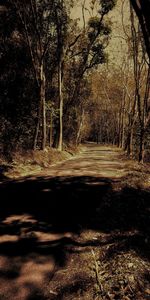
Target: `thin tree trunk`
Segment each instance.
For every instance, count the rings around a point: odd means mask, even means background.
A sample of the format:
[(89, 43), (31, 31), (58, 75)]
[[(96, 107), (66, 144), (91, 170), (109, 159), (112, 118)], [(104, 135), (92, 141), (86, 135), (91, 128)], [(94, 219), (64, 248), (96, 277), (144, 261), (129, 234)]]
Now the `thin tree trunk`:
[(139, 162), (143, 162), (144, 158), (144, 128), (141, 128), (140, 137), (140, 141), (139, 156)]
[(52, 146), (53, 140), (52, 142), (53, 136), (53, 114), (51, 110), (50, 115), (50, 131), (49, 142), (49, 146), (52, 147)]
[(41, 100), (39, 100), (38, 106), (37, 119), (35, 132), (33, 144), (33, 150), (36, 150), (38, 141), (38, 137), (40, 124), (41, 110)]
[(132, 150), (133, 134), (133, 124), (134, 122), (132, 118), (134, 117), (133, 115), (131, 116), (129, 116), (129, 120), (128, 131), (126, 140), (125, 145), (125, 146), (124, 150), (127, 151), (127, 155), (130, 156), (132, 156)]
[(45, 97), (45, 79), (44, 68), (43, 63), (41, 63), (40, 72), (40, 96), (42, 111), (42, 150), (45, 150), (46, 144), (46, 114)]
[(139, 160), (139, 161), (143, 162), (144, 160), (144, 153), (145, 149), (144, 144), (145, 133), (146, 127), (145, 128), (147, 115), (148, 107), (148, 100), (150, 88), (150, 65), (148, 66), (147, 75), (145, 91), (143, 107), (143, 111), (141, 116), (142, 120), (142, 125), (143, 125), (141, 129), (140, 143)]
[(117, 119), (117, 145), (119, 148), (119, 144), (120, 130), (120, 112), (118, 112), (116, 117)]
[(141, 99), (139, 93), (139, 91), (137, 91), (137, 96), (138, 100), (137, 98), (138, 115), (140, 126), (140, 142), (139, 151), (139, 155), (138, 159), (140, 163), (141, 162), (143, 158), (144, 141), (144, 119), (142, 118), (141, 105)]
[(143, 34), (144, 39), (147, 52), (150, 60), (150, 2), (147, 0), (130, 0), (130, 2), (132, 5), (136, 13), (140, 23)]
[(63, 117), (63, 103), (62, 86), (62, 62), (60, 57), (59, 61), (58, 70), (58, 78), (59, 94), (59, 132), (58, 149), (60, 151), (62, 151), (63, 135), (63, 119), (62, 121)]
[(121, 142), (122, 146), (123, 150), (124, 149), (125, 141), (125, 125), (126, 127), (125, 122), (125, 116), (126, 118), (125, 109), (123, 112), (123, 118), (122, 131), (122, 144)]
[(122, 125), (121, 127), (122, 117), (122, 103), (121, 106), (119, 113), (119, 117), (118, 115), (119, 119), (118, 126), (119, 131), (118, 138), (119, 136), (118, 142), (118, 146), (121, 147), (121, 135), (122, 135), (121, 131)]
[(126, 91), (124, 91), (123, 101), (122, 110), (122, 129), (121, 144), (121, 148), (124, 148), (125, 132), (125, 112), (126, 98)]
[(123, 131), (124, 117), (124, 110), (125, 96), (125, 89), (123, 89), (123, 93), (121, 101), (120, 116), (120, 125), (119, 140), (119, 147), (122, 148)]
[(131, 128), (130, 137), (129, 153), (130, 157), (133, 158), (134, 148), (133, 142), (134, 128), (134, 121)]
[(37, 121), (35, 132), (33, 146), (33, 150), (36, 150), (38, 137), (39, 129), (40, 121), (40, 117), (38, 114)]
[(81, 136), (81, 132), (83, 125), (84, 111), (83, 109), (82, 111), (81, 118), (79, 128), (77, 133), (76, 144), (77, 146), (79, 144), (80, 136)]

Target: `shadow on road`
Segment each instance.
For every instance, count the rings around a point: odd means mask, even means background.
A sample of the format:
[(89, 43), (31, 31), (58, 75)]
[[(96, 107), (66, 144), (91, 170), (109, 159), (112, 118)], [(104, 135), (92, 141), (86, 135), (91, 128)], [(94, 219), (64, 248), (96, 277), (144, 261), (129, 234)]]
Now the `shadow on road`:
[[(96, 230), (100, 232), (112, 233), (111, 240), (105, 241), (107, 243), (123, 240), (124, 242), (119, 251), (125, 251), (125, 249), (133, 249), (144, 258), (149, 259), (150, 219), (149, 215), (150, 205), (150, 193), (149, 191), (125, 187), (119, 190), (114, 189), (113, 185), (117, 183), (117, 179), (113, 180), (106, 178), (83, 176), (72, 177), (35, 177), (28, 178), (24, 181), (4, 181), (0, 186), (1, 203), (0, 218), (0, 232), (1, 236), (0, 241), (0, 276), (1, 280), (0, 289), (4, 281), (8, 281), (2, 291), (1, 298), (5, 294), (9, 299), (9, 292), (16, 299), (47, 299), (42, 292), (43, 288), (42, 284), (52, 277), (56, 268), (64, 267), (67, 262), (69, 252), (66, 250), (68, 245), (84, 247), (89, 246), (99, 247), (105, 242), (100, 240), (96, 241), (77, 242), (75, 236), (85, 229)], [(21, 285), (21, 298), (18, 290)], [(119, 236), (115, 234), (118, 231), (122, 233)], [(126, 234), (131, 231), (133, 234)], [(31, 273), (31, 283), (29, 278)], [(15, 282), (16, 287), (12, 286)], [(108, 255), (112, 256), (113, 252)], [(32, 290), (33, 298), (31, 295)]]

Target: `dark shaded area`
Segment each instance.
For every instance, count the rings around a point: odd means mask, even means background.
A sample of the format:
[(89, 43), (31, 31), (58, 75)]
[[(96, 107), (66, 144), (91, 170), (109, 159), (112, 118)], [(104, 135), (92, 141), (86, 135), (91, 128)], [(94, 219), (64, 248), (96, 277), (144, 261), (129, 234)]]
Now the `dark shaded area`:
[[(110, 232), (116, 230), (120, 230), (123, 232), (129, 230), (136, 230), (143, 234), (149, 235), (150, 215), (149, 217), (150, 201), (150, 193), (149, 191), (125, 187), (118, 192), (114, 191), (112, 187), (113, 181), (107, 178), (79, 176), (80, 177), (60, 177), (50, 178), (48, 177), (28, 178), (24, 181), (10, 181), (4, 182), (0, 185), (1, 201), (2, 202), (0, 216), (2, 221), (7, 217), (15, 214), (30, 214), (34, 219), (34, 223), (29, 220), (23, 221), (14, 220), (7, 224), (2, 223), (0, 230), (1, 234), (19, 234), (22, 227), (27, 229), (26, 232), (31, 232), (37, 229), (43, 232), (80, 232), (80, 229), (87, 228), (99, 230), (106, 232)], [(35, 239), (32, 236), (33, 244)]]
[[(32, 177), (22, 181), (9, 180), (5, 180), (0, 184), (1, 205), (0, 218), (1, 222), (0, 227), (1, 238), (5, 235), (18, 235), (18, 241), (1, 241), (0, 246), (0, 255), (6, 255), (9, 257), (21, 257), (21, 260), (33, 253), (36, 260), (38, 255), (51, 256), (54, 260), (57, 268), (61, 268), (65, 266), (68, 258), (69, 252), (86, 250), (86, 246), (99, 247), (102, 245), (113, 243), (118, 243), (116, 248), (111, 247), (107, 254), (107, 260), (117, 253), (134, 249), (138, 254), (145, 259), (149, 259), (150, 247), (150, 217), (149, 213), (150, 207), (150, 191), (132, 188), (127, 186), (118, 191), (113, 189), (113, 185), (117, 184), (117, 180), (112, 180), (107, 178), (103, 178), (86, 176), (80, 176), (76, 177), (40, 177), (36, 178)], [(41, 233), (60, 233), (71, 232), (78, 235), (84, 229), (92, 229), (100, 232), (111, 233), (111, 237), (104, 241), (100, 239), (87, 241), (82, 243), (71, 237), (59, 237), (51, 241), (40, 241), (35, 234), (36, 230)], [(9, 279), (19, 276), (19, 270), (14, 270), (6, 272), (0, 271), (0, 277)], [(37, 296), (35, 294), (28, 299), (46, 299), (45, 296)], [(72, 293), (74, 293), (69, 286), (61, 293), (66, 294), (68, 290)], [(16, 216), (31, 216), (27, 218), (12, 218)], [(61, 294), (57, 297), (51, 299), (61, 299)], [(78, 283), (73, 288), (78, 290)], [(131, 236), (128, 232), (132, 232)], [(121, 233), (118, 236), (117, 232)]]
[(31, 284), (30, 283), (29, 287), (31, 291), (33, 291), (30, 296), (29, 296), (27, 300), (48, 300), (47, 296), (43, 295), (43, 293), (41, 293), (41, 290), (37, 288)]
[(90, 290), (88, 289), (92, 287), (90, 286), (94, 284), (93, 280), (86, 277), (86, 275), (83, 277), (79, 277), (77, 278), (75, 277), (72, 283), (66, 285), (60, 289), (59, 293), (55, 296), (50, 297), (50, 299), (55, 300), (59, 300), (64, 299), (64, 296), (68, 298), (69, 300), (71, 296), (71, 299), (77, 295), (79, 296), (79, 297), (84, 295), (85, 291), (86, 292)]
[[(113, 191), (112, 184), (118, 182), (107, 178), (103, 178), (86, 176), (79, 176), (77, 177), (57, 177), (53, 178), (49, 177), (28, 178), (23, 181), (5, 181), (0, 186), (1, 199), (2, 203), (0, 215), (1, 220), (13, 214), (30, 214), (35, 218), (36, 222), (31, 226), (30, 221), (24, 224), (27, 228), (34, 229), (36, 226), (43, 231), (49, 231), (50, 229), (56, 231), (75, 231), (82, 227), (98, 229), (108, 232), (118, 229), (123, 231), (131, 229), (137, 230), (141, 232), (149, 232), (149, 213), (150, 191), (143, 190), (130, 187), (125, 187), (118, 191)], [(1, 231), (5, 230), (9, 232), (16, 233), (19, 231), (22, 225), (20, 222), (14, 221), (14, 222), (5, 226), (1, 227)]]
[(19, 272), (18, 272), (14, 270), (7, 270), (9, 271), (5, 270), (1, 270), (0, 273), (0, 278), (13, 279), (18, 277), (19, 276)]
[[(24, 182), (14, 181), (1, 184), (1, 193), (2, 199), (5, 199), (1, 211), (1, 216), (5, 217), (11, 214), (16, 214), (26, 213), (31, 214), (38, 222), (46, 222), (46, 229), (49, 229), (49, 225), (55, 231), (77, 230), (80, 225), (88, 225), (89, 219), (101, 203), (104, 197), (108, 191), (111, 191), (111, 181), (105, 178), (99, 179), (88, 177), (79, 177), (72, 177), (64, 178), (66, 177), (44, 178), (40, 177), (35, 179), (31, 178), (26, 179)], [(13, 228), (15, 225), (15, 233), (20, 224), (14, 223)]]
[(12, 168), (11, 167), (7, 165), (1, 164), (0, 167), (0, 181), (2, 181), (2, 182), (6, 180), (7, 180), (7, 177), (3, 174), (6, 174), (4, 173), (8, 171)]

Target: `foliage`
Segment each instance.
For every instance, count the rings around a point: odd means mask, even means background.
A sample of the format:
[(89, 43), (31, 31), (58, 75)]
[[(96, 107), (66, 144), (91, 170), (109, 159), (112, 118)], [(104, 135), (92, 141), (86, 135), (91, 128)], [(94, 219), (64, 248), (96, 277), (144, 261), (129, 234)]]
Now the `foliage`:
[[(101, 65), (107, 62), (107, 55), (105, 50), (108, 44), (111, 32), (111, 27), (107, 15), (112, 10), (115, 5), (115, 1), (98, 1), (98, 9), (83, 28), (77, 26), (76, 20), (71, 20), (70, 15), (70, 11), (73, 6), (73, 2), (58, 0), (53, 1), (49, 0), (40, 1), (34, 0), (23, 1), (17, 0), (15, 1), (7, 0), (3, 6), (7, 9), (2, 12), (1, 31), (2, 44), (1, 49), (2, 74), (1, 81), (2, 86), (1, 111), (2, 134), (3, 141), (1, 145), (3, 153), (10, 152), (10, 144), (12, 149), (17, 148), (31, 149), (36, 136), (36, 144), (39, 149), (45, 134), (46, 140), (44, 146), (49, 144), (49, 138), (55, 146), (58, 135), (60, 107), (59, 109), (59, 91), (58, 80), (59, 76), (58, 67), (61, 56), (62, 95), (64, 104), (63, 127), (63, 134), (65, 142), (79, 143), (89, 133), (90, 129), (88, 114), (91, 109), (91, 86), (88, 76)], [(45, 131), (43, 131), (43, 126), (46, 126)]]

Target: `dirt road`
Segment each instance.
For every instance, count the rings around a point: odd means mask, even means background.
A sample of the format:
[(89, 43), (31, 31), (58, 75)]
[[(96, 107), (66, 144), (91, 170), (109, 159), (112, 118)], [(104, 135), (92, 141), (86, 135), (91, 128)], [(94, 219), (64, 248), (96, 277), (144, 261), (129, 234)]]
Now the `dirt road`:
[(139, 186), (141, 179), (141, 170), (129, 165), (121, 152), (114, 147), (104, 147), (90, 144), (84, 146), (84, 150), (76, 157), (56, 165), (32, 177), (21, 178), (17, 180), (4, 180), (0, 185), (1, 203), (0, 222), (0, 299), (5, 300), (47, 300), (66, 300), (119, 299), (148, 299), (150, 292), (149, 286), (150, 282), (149, 243), (150, 238), (149, 231), (150, 226), (149, 211), (150, 190)]
[(125, 164), (126, 163), (121, 160), (121, 151), (120, 151), (116, 148), (101, 146), (101, 147), (97, 145), (90, 143), (92, 144), (85, 145), (83, 148), (82, 152), (74, 158), (74, 157), (71, 159), (64, 162), (59, 165), (56, 166), (50, 170), (48, 170), (48, 175), (57, 176), (93, 176), (100, 177), (115, 178), (120, 177), (125, 174), (127, 170), (123, 169), (125, 168)]

